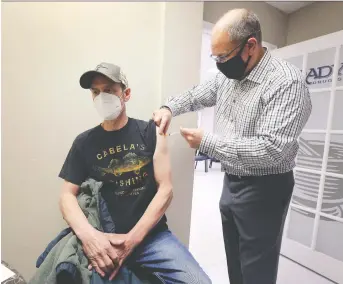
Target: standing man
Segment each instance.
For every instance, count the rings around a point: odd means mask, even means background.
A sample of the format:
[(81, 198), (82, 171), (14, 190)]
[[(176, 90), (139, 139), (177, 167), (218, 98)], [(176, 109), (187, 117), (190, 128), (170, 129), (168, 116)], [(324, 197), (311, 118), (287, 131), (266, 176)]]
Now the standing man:
[(181, 133), (191, 147), (221, 161), (226, 171), (220, 205), (229, 276), (231, 284), (276, 284), (279, 255), (284, 222), (294, 185), (293, 169), (298, 148), (297, 139), (308, 119), (312, 108), (308, 89), (300, 71), (289, 63), (273, 57), (267, 49), (262, 46), (262, 34), (259, 20), (253, 12), (242, 9), (228, 11), (216, 24), (212, 33), (212, 58), (216, 61), (219, 72), (214, 78), (187, 91), (180, 96), (169, 99), (167, 104), (154, 113), (154, 121), (160, 128), (160, 133), (166, 133), (172, 117), (188, 112), (201, 110), (206, 107), (216, 106), (216, 134), (207, 133), (200, 129), (181, 129)]

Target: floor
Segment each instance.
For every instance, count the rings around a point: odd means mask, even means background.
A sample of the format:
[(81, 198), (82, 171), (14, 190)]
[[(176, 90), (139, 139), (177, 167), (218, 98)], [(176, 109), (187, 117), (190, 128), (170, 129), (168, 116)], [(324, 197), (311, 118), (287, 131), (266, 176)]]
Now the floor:
[[(222, 284), (229, 283), (226, 267), (226, 261), (223, 242), (219, 209), (218, 205), (222, 187), (223, 174), (220, 170), (220, 164), (214, 164), (212, 169), (205, 173), (203, 162), (200, 162), (195, 171), (191, 228), (190, 245), (190, 250), (208, 275), (212, 280), (214, 284)], [(280, 259), (279, 271), (277, 284), (332, 284), (333, 282), (329, 281), (324, 278), (281, 256)]]

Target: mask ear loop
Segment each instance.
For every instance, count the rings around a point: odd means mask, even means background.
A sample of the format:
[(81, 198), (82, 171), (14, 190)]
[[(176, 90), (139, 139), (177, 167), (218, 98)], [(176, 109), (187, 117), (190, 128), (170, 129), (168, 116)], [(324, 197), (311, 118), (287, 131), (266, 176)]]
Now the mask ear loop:
[(238, 54), (241, 54), (245, 46), (248, 42), (249, 39), (255, 36), (255, 39), (257, 34), (257, 33), (261, 31), (259, 30), (249, 35), (244, 42), (244, 43), (241, 49)]
[[(248, 36), (243, 45), (241, 49), (238, 54), (241, 55), (241, 53), (242, 53), (245, 46), (248, 42), (249, 39), (255, 35), (255, 37), (257, 33), (261, 31), (259, 30), (255, 32)], [(245, 61), (245, 69), (246, 69), (250, 61), (251, 57), (250, 54), (246, 63)], [(252, 71), (250, 70), (248, 73), (249, 73)], [(246, 76), (249, 74), (244, 75)]]
[(124, 96), (125, 92), (127, 89), (126, 87), (122, 92), (122, 93), (119, 97), (125, 104)]

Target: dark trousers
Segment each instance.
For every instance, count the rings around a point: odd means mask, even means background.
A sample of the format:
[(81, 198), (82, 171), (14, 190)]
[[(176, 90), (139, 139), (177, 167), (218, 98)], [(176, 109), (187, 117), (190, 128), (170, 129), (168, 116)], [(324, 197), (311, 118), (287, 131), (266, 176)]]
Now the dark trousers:
[(281, 242), (284, 223), (291, 197), (294, 185), (293, 171), (282, 174), (254, 177), (241, 177), (225, 174), (224, 181), (223, 190), (220, 202), (220, 207), (227, 260), (227, 264), (230, 281), (230, 284), (275, 284), (276, 282)]

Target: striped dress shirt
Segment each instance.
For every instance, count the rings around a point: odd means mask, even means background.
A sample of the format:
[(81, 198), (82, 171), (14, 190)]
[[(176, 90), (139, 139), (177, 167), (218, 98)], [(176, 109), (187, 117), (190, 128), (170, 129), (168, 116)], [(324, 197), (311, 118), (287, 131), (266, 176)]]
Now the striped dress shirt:
[(265, 49), (264, 56), (252, 71), (241, 81), (229, 79), (219, 72), (211, 79), (194, 87), (179, 96), (169, 98), (165, 106), (169, 107), (174, 116), (193, 111), (197, 111), (207, 107), (215, 106), (215, 133), (204, 133), (199, 151), (221, 161), (225, 169), (229, 174), (241, 176), (255, 176), (284, 173), (293, 169), (295, 165), (295, 159), (299, 146), (297, 140), (310, 115), (312, 107), (308, 88), (299, 69), (287, 62), (277, 58), (272, 57), (269, 51)]

